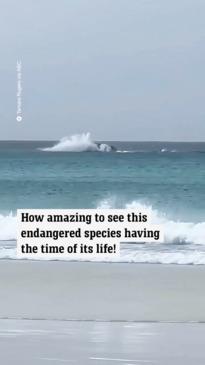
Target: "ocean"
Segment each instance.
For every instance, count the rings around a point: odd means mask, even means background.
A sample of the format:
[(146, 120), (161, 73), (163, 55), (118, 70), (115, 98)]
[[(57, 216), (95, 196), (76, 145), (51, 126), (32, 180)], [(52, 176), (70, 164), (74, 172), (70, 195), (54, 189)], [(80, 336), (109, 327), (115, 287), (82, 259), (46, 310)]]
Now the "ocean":
[(189, 264), (196, 265), (205, 263), (205, 143), (141, 142), (108, 142), (104, 141), (96, 143), (92, 141), (89, 133), (69, 138), (65, 138), (58, 142), (52, 141), (0, 141), (0, 259), (16, 259), (16, 209), (22, 208), (130, 208), (145, 212), (151, 212), (154, 217), (156, 223), (163, 224), (165, 233), (164, 243), (121, 244), (121, 256), (114, 261), (136, 263)]

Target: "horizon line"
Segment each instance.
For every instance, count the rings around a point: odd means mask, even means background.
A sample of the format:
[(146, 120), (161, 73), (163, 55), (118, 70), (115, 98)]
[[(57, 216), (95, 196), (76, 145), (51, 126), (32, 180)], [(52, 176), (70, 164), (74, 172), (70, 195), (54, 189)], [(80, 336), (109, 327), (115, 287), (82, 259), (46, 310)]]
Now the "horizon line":
[[(200, 143), (205, 143), (205, 139), (204, 141), (197, 141), (191, 140), (187, 141), (179, 140), (176, 141), (172, 140), (109, 140), (103, 139), (101, 140), (94, 140), (94, 142), (118, 142), (137, 143), (154, 143), (152, 142), (159, 143)], [(44, 139), (10, 139), (2, 139), (4, 140), (0, 140), (0, 144), (2, 142), (58, 142), (61, 140), (57, 139), (48, 139), (50, 140)]]

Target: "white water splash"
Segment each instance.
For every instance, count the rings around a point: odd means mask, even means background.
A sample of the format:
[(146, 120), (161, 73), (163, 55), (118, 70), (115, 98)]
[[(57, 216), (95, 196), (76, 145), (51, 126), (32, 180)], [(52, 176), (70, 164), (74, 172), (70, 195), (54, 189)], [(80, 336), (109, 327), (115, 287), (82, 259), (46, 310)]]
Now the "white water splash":
[(90, 134), (91, 133), (81, 133), (83, 134), (78, 134), (67, 137), (62, 138), (58, 143), (51, 147), (44, 148), (40, 149), (43, 151), (50, 152), (110, 152), (112, 151), (112, 147), (106, 144), (97, 143), (93, 141), (92, 140)]

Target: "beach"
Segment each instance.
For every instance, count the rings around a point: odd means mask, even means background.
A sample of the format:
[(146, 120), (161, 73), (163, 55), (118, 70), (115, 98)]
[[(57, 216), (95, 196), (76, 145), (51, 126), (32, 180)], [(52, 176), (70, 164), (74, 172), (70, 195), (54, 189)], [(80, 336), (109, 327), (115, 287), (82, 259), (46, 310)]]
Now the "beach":
[(0, 365), (107, 365), (205, 365), (205, 147), (204, 86), (205, 27), (204, 23), (205, 1), (152, 1), (148, 0), (114, 1), (103, 0), (53, 1), (14, 1), (2, 2), (0, 27), (2, 31), (0, 134)]
[(21, 365), (43, 365), (54, 364), (58, 365), (65, 364), (96, 365), (106, 364), (111, 365), (121, 364), (132, 365), (139, 364), (180, 365), (184, 364), (189, 365), (204, 365), (204, 340), (205, 330), (204, 325), (199, 324), (165, 323), (142, 323), (88, 322), (42, 321), (38, 320), (34, 321), (27, 320), (23, 321), (10, 320), (4, 321), (0, 320), (0, 342), (1, 364), (10, 365), (16, 364)]
[(49, 319), (61, 320), (114, 321), (205, 321), (205, 294), (204, 290), (205, 266), (142, 264), (67, 262), (57, 262), (2, 260), (0, 266), (0, 275), (2, 279), (0, 283), (1, 300), (0, 305), (0, 318)]
[[(73, 363), (84, 364), (119, 363), (132, 364), (138, 363), (163, 364), (204, 364), (204, 357), (203, 340), (205, 333), (205, 299), (204, 288), (205, 266), (133, 264), (123, 264), (72, 262), (45, 262), (2, 260), (0, 266), (1, 281), (0, 286), (1, 297), (0, 306), (0, 347), (1, 355), (4, 364), (48, 364)], [(9, 351), (11, 345), (14, 351)]]

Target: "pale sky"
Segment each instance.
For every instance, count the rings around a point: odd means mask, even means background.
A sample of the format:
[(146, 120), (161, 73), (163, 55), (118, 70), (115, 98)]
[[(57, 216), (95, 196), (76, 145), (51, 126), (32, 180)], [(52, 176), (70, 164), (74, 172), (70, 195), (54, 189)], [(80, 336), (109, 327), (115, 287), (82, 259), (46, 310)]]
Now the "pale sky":
[[(0, 73), (1, 77), (0, 88), (0, 139), (56, 139), (76, 133), (90, 132), (94, 140), (162, 140), (201, 141), (205, 140), (205, 24), (204, 20), (205, 8), (205, 0), (59, 0), (0, 0), (0, 40), (1, 48)], [(23, 120), (19, 124), (16, 120), (16, 103), (16, 63), (18, 59), (22, 62), (22, 112)]]

